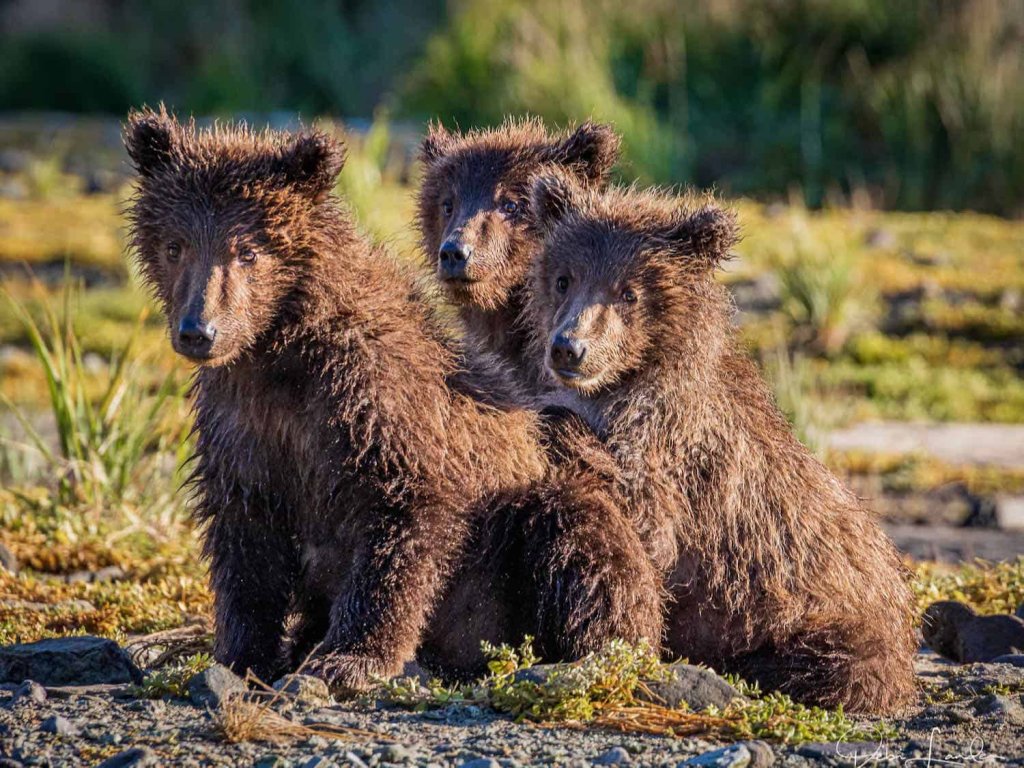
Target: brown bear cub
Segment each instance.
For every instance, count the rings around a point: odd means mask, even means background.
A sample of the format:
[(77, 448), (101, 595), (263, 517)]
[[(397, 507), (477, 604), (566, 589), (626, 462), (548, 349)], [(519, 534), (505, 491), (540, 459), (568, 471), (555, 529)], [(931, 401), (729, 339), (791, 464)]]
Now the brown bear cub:
[[(199, 365), (192, 390), (197, 438), (194, 482), (215, 599), (215, 657), (238, 671), (250, 669), (267, 680), (292, 668), (317, 646), (308, 669), (341, 690), (363, 688), (373, 675), (393, 675), (413, 653), (477, 513), (502, 515), (487, 499), (516, 504), (517, 513), (565, 522), (550, 538), (533, 537), (522, 545), (528, 557), (552, 563), (556, 582), (579, 583), (578, 556), (563, 565), (546, 552), (575, 551), (577, 518), (618, 514), (614, 493), (602, 493), (601, 459), (586, 461), (586, 436), (567, 428), (554, 445), (572, 460), (549, 461), (538, 415), (509, 401), (500, 366), (468, 370), (464, 356), (406, 269), (358, 233), (349, 214), (330, 193), (343, 162), (343, 148), (324, 133), (255, 133), (240, 125), (199, 131), (160, 110), (132, 113), (124, 141), (140, 178), (130, 210), (133, 249), (143, 278), (164, 307), (174, 349)], [(610, 592), (592, 580), (594, 603), (548, 591), (541, 578), (517, 587), (519, 602), (504, 610), (558, 613), (564, 618), (545, 640), (557, 653), (569, 653), (579, 642), (557, 629), (575, 616), (580, 633), (644, 637), (660, 630), (661, 616), (653, 606), (625, 618), (613, 602), (619, 582), (645, 579), (625, 555), (615, 557)], [(513, 615), (508, 624), (532, 626), (539, 622)], [(465, 659), (440, 658), (442, 665), (463, 666)]]
[(530, 391), (551, 384), (540, 363), (524, 353), (529, 333), (518, 324), (524, 305), (528, 270), (539, 247), (539, 238), (528, 225), (529, 188), (533, 179), (551, 168), (562, 169), (586, 185), (603, 186), (619, 155), (619, 137), (607, 126), (588, 122), (564, 134), (550, 134), (539, 119), (508, 120), (498, 128), (461, 134), (449, 132), (439, 125), (431, 125), (420, 149), (424, 175), (418, 197), (418, 220), (422, 246), (449, 300), (458, 307), (470, 343), (480, 349), (491, 351), (509, 363)]
[(910, 593), (897, 551), (856, 497), (797, 441), (756, 368), (741, 351), (730, 328), (731, 300), (712, 274), (737, 240), (735, 217), (708, 198), (681, 198), (657, 191), (614, 189), (600, 195), (557, 173), (538, 180), (531, 194), (531, 212), (546, 241), (533, 273), (530, 308), (537, 351), (554, 378), (576, 395), (576, 407), (603, 437), (619, 464), (627, 506), (648, 549), (665, 575), (671, 599), (664, 640), (671, 653), (755, 680), (805, 701), (862, 711), (889, 712), (906, 703), (914, 691), (912, 660), (915, 650)]

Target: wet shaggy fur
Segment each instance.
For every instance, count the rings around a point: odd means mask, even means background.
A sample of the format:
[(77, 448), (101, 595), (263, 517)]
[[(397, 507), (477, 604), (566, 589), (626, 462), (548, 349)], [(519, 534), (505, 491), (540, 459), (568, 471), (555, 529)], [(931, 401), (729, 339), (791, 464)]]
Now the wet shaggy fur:
[[(536, 413), (516, 405), (500, 364), (468, 370), (464, 357), (406, 270), (359, 234), (331, 191), (344, 159), (342, 147), (324, 133), (255, 133), (240, 125), (199, 131), (192, 123), (181, 124), (162, 109), (131, 114), (124, 141), (140, 178), (130, 212), (133, 250), (143, 278), (165, 309), (174, 348), (199, 364), (192, 389), (197, 437), (194, 483), (215, 600), (215, 657), (235, 669), (272, 679), (318, 647), (308, 668), (340, 690), (361, 688), (372, 675), (392, 675), (411, 657), (478, 515), (499, 514), (495, 504), (518, 499), (526, 517), (562, 514), (559, 468), (546, 457), (550, 431)], [(661, 621), (654, 608), (619, 626), (597, 614), (600, 608), (552, 596), (558, 610), (615, 634), (641, 636), (658, 631), (639, 623)], [(447, 626), (438, 634), (449, 652), (463, 652), (461, 628)], [(576, 640), (556, 631), (545, 639), (560, 654), (576, 647)], [(538, 544), (539, 558), (573, 545), (554, 537)], [(598, 496), (587, 514), (603, 514), (614, 499)], [(502, 608), (517, 620), (538, 601)], [(577, 515), (587, 499), (569, 499), (566, 514)], [(557, 578), (572, 581), (575, 575), (554, 563)], [(439, 655), (441, 666), (468, 663)]]
[[(497, 128), (464, 133), (449, 132), (439, 125), (431, 125), (420, 149), (425, 174), (418, 195), (418, 221), (422, 246), (449, 300), (457, 306), (472, 345), (497, 354), (523, 375), (519, 378), (531, 389), (548, 381), (537, 362), (523, 353), (528, 334), (519, 324), (524, 302), (526, 277), (540, 241), (528, 224), (530, 184), (538, 175), (556, 167), (586, 185), (603, 186), (619, 155), (619, 138), (609, 126), (587, 122), (565, 133), (550, 133), (539, 119), (508, 120)], [(464, 279), (452, 279), (441, 265), (440, 252), (443, 246), (463, 248), (468, 255)]]
[[(533, 190), (533, 216), (547, 239), (532, 276), (531, 323), (536, 330), (535, 351), (571, 395), (566, 403), (588, 418), (617, 458), (628, 511), (672, 593), (664, 642), (671, 653), (755, 680), (806, 701), (861, 711), (889, 712), (905, 704), (913, 693), (912, 601), (897, 551), (856, 497), (797, 441), (756, 368), (739, 349), (731, 330), (732, 301), (712, 275), (738, 237), (734, 216), (707, 198), (619, 188), (600, 194), (580, 188), (564, 174), (539, 179)], [(570, 365), (551, 353), (559, 336), (580, 352)]]

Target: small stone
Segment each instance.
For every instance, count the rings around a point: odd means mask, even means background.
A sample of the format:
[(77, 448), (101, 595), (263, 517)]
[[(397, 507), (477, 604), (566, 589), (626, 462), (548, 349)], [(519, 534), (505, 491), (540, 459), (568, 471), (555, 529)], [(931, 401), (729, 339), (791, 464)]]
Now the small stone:
[(0, 569), (6, 570), (11, 573), (18, 573), (18, 563), (16, 558), (14, 555), (4, 544), (0, 543)]
[(145, 768), (158, 765), (157, 755), (150, 749), (146, 747), (137, 747), (125, 750), (109, 758), (98, 765), (97, 768)]
[(539, 664), (517, 671), (514, 676), (514, 682), (530, 682), (539, 685), (543, 685), (552, 674), (564, 668), (563, 665), (555, 664)]
[(331, 696), (328, 686), (322, 679), (307, 675), (296, 674), (285, 676), (274, 683), (273, 688), (290, 696), (295, 702), (313, 706), (323, 706), (331, 703)]
[(766, 742), (759, 740), (753, 740), (742, 743), (747, 748), (751, 755), (751, 760), (749, 768), (770, 768), (775, 762), (775, 754), (771, 746)]
[(336, 768), (336, 764), (328, 758), (321, 756), (314, 756), (299, 764), (300, 768)]
[(10, 704), (12, 706), (29, 704), (40, 705), (46, 703), (48, 696), (44, 687), (32, 680), (25, 680), (14, 692)]
[(978, 699), (974, 704), (975, 711), (980, 715), (989, 715), (997, 717), (1003, 722), (1019, 726), (1024, 724), (1024, 708), (1019, 701), (995, 694), (991, 694)]
[(670, 664), (671, 678), (666, 681), (645, 681), (646, 690), (639, 689), (636, 693), (638, 699), (655, 703), (671, 708), (677, 708), (684, 704), (694, 711), (700, 711), (712, 706), (722, 709), (734, 700), (742, 697), (737, 690), (711, 670), (701, 667), (682, 663)]
[(346, 761), (347, 761), (357, 768), (368, 768), (366, 762), (362, 760), (360, 756), (351, 751), (346, 751), (344, 756)]
[(375, 752), (383, 762), (402, 763), (412, 760), (414, 756), (410, 750), (404, 746), (397, 744), (392, 744), (383, 747)]
[(71, 721), (59, 715), (54, 715), (45, 719), (40, 723), (39, 730), (61, 736), (71, 737), (78, 734), (78, 729)]
[(167, 706), (165, 701), (161, 699), (140, 699), (127, 704), (126, 709), (135, 712), (139, 712), (156, 717), (161, 716), (166, 712)]
[(501, 768), (500, 763), (493, 759), (489, 758), (474, 758), (461, 763), (461, 768)]
[(1024, 495), (1000, 495), (995, 498), (995, 519), (997, 527), (1002, 530), (1024, 530)]
[(865, 243), (869, 248), (890, 249), (895, 248), (897, 244), (897, 240), (892, 231), (884, 228), (873, 228), (865, 235)]
[(952, 722), (961, 724), (975, 721), (975, 716), (971, 713), (965, 710), (955, 707), (947, 707), (943, 709), (945, 714)]
[(78, 636), (42, 640), (37, 642), (17, 644), (0, 648), (0, 682), (17, 682), (30, 679), (47, 686), (142, 683), (142, 675), (124, 650), (115, 642), (100, 637)]
[(608, 750), (593, 760), (593, 763), (597, 765), (622, 765), (631, 762), (631, 756), (622, 746), (617, 746)]
[(102, 568), (94, 573), (92, 581), (96, 583), (101, 583), (115, 581), (123, 581), (126, 577), (126, 572), (119, 566), (114, 565)]
[(746, 768), (751, 764), (752, 756), (745, 744), (739, 743), (715, 750), (693, 757), (679, 764), (679, 768), (683, 766), (699, 766), (707, 768)]
[(269, 754), (260, 758), (253, 763), (253, 768), (288, 768), (288, 763), (282, 756), (275, 754)]
[(246, 688), (245, 683), (227, 667), (219, 664), (215, 664), (207, 669), (193, 676), (187, 684), (188, 695), (193, 704), (201, 707), (216, 708), (231, 694), (244, 692)]

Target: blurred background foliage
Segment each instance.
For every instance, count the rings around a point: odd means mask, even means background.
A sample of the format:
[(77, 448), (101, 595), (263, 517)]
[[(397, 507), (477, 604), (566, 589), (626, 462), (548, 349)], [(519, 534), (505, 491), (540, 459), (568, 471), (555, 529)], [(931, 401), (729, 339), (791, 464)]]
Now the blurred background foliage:
[(384, 107), (398, 120), (435, 117), (464, 127), (494, 123), (507, 113), (532, 112), (558, 124), (590, 117), (613, 121), (625, 136), (627, 173), (658, 183), (715, 184), (730, 194), (766, 197), (793, 190), (811, 207), (859, 197), (876, 206), (905, 209), (968, 208), (1014, 216), (1024, 211), (1024, 6), (1015, 0), (643, 0), (626, 3), (607, 0), (328, 0), (288, 3), (271, 0), (227, 0), (205, 4), (154, 0), (12, 0), (0, 5), (0, 109), (122, 113), (135, 104), (165, 100), (184, 112), (219, 115), (275, 110), (365, 118)]

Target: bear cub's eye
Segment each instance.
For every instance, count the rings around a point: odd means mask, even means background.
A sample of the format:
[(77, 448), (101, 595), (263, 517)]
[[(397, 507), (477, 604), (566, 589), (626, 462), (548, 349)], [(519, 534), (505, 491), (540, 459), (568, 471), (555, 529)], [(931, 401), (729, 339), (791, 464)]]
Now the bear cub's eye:
[(635, 303), (638, 299), (636, 292), (631, 288), (626, 288), (622, 291), (621, 296), (622, 300), (627, 303)]
[(519, 209), (518, 203), (514, 201), (510, 200), (504, 203), (502, 207), (504, 213), (508, 215), (512, 215), (516, 213)]
[(166, 245), (166, 257), (168, 262), (175, 263), (180, 259), (181, 251), (181, 247), (179, 243), (175, 242), (171, 242)]
[(570, 281), (569, 277), (565, 276), (561, 276), (557, 278), (555, 285), (556, 289), (559, 293), (565, 293), (569, 287)]
[(453, 205), (451, 200), (446, 200), (441, 204), (442, 212), (445, 217), (450, 217), (453, 212)]
[(243, 247), (239, 252), (238, 257), (238, 261), (243, 264), (252, 264), (257, 259), (257, 254), (255, 249), (248, 247)]

